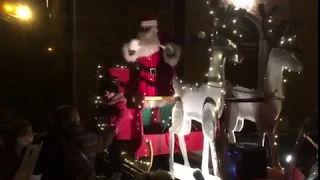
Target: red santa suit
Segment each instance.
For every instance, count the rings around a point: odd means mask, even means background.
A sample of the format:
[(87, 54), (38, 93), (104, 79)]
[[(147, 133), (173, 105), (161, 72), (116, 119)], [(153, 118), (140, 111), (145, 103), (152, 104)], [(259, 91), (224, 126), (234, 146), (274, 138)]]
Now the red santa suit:
[(126, 104), (127, 100), (124, 96), (123, 93), (117, 93), (116, 95), (109, 99), (108, 98), (108, 102), (107, 102), (110, 107), (108, 108), (116, 109), (110, 112), (117, 112), (115, 113), (110, 113), (109, 116), (110, 120), (110, 124), (116, 126), (117, 130), (116, 135), (116, 139), (121, 140), (130, 140), (131, 136), (131, 133), (132, 115), (130, 111), (127, 107)]
[[(143, 40), (133, 39), (128, 43), (123, 46), (123, 54), (125, 59), (129, 62), (137, 62), (139, 66), (140, 76), (138, 82), (138, 91), (142, 94), (146, 96), (170, 96), (174, 94), (173, 89), (171, 82), (174, 75), (174, 66), (179, 62), (181, 50), (180, 47), (172, 43), (169, 43), (162, 45), (160, 43), (154, 43), (150, 45), (144, 45)], [(148, 17), (141, 22), (141, 27), (157, 28), (157, 21), (152, 18)], [(169, 48), (172, 53), (167, 53), (169, 52), (163, 49)]]

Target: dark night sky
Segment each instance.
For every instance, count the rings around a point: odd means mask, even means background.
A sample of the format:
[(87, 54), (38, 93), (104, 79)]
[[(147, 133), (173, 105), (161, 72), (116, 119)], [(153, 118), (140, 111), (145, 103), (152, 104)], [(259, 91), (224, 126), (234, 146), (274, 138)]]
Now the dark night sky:
[[(67, 61), (69, 60), (66, 54), (63, 60), (58, 58), (62, 56), (53, 57), (45, 52), (46, 47), (50, 45), (50, 37), (46, 35), (45, 30), (48, 24), (44, 23), (37, 24), (38, 28), (34, 28), (33, 33), (29, 34), (25, 32), (23, 28), (14, 26), (10, 30), (0, 17), (0, 44), (1, 50), (0, 61), (1, 83), (0, 90), (1, 96), (6, 96), (6, 93), (11, 92), (21, 95), (26, 93), (22, 91), (24, 87), (30, 91), (35, 91), (40, 93), (39, 98), (46, 97), (51, 94), (51, 90), (58, 87), (52, 87), (51, 79), (57, 75), (50, 75), (52, 63), (56, 61)], [(79, 60), (87, 69), (82, 72), (79, 76), (79, 88), (83, 89), (88, 86), (85, 82), (86, 76), (95, 76), (93, 74), (96, 63), (104, 59), (117, 59), (121, 57), (120, 51), (123, 41), (133, 35), (137, 28), (133, 28), (133, 22), (127, 22), (128, 16), (136, 16), (136, 18), (130, 17), (137, 21), (140, 14), (146, 11), (140, 10), (151, 8), (146, 5), (151, 2), (141, 0), (137, 1), (145, 6), (134, 5), (134, 1), (130, 1), (127, 8), (122, 5), (128, 2), (119, 0), (110, 2), (102, 1), (90, 2), (90, 7), (88, 10), (89, 3), (81, 2), (78, 6), (78, 12), (79, 20), (77, 25), (79, 36)], [(286, 86), (286, 98), (282, 114), (293, 121), (290, 125), (298, 126), (307, 115), (314, 109), (318, 108), (318, 13), (317, 9), (318, 5), (318, 1), (314, 0), (303, 1), (299, 0), (290, 0), (289, 15), (292, 19), (300, 20), (303, 24), (299, 34), (303, 52), (299, 57), (304, 66), (304, 69), (301, 75), (289, 74)], [(153, 10), (157, 4), (160, 8), (158, 11), (162, 18), (162, 23), (174, 13), (166, 13), (168, 8), (172, 8), (172, 4), (168, 6), (163, 0), (163, 3), (153, 3)], [(103, 32), (111, 32), (122, 37), (118, 39), (107, 35)], [(169, 29), (173, 27), (173, 22), (171, 19), (163, 26)], [(197, 61), (185, 63), (192, 67), (196, 66)], [(16, 41), (15, 47), (9, 46), (9, 41)], [(89, 92), (82, 92), (91, 97), (91, 90), (86, 90)], [(86, 104), (90, 101), (79, 101)], [(55, 53), (66, 53), (61, 51)], [(53, 2), (63, 2), (57, 0)], [(118, 12), (117, 7), (121, 7)], [(121, 34), (126, 32), (131, 34)], [(109, 44), (116, 41), (118, 43)], [(110, 8), (111, 3), (114, 7)], [(111, 52), (107, 54), (106, 50)], [(69, 86), (59, 87), (64, 88)]]

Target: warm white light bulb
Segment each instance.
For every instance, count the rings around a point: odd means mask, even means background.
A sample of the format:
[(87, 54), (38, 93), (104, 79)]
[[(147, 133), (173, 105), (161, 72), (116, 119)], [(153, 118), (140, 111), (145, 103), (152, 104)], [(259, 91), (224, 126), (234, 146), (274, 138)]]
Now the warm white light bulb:
[(233, 5), (237, 8), (235, 9), (241, 9), (239, 8), (245, 9), (249, 11), (251, 10), (254, 4), (254, 0), (234, 0), (232, 1)]
[(29, 20), (32, 16), (32, 15), (31, 11), (29, 7), (24, 5), (18, 5), (16, 8), (16, 16), (21, 19), (25, 20)]
[(289, 163), (292, 159), (292, 155), (288, 155), (286, 158), (286, 162), (288, 162)]

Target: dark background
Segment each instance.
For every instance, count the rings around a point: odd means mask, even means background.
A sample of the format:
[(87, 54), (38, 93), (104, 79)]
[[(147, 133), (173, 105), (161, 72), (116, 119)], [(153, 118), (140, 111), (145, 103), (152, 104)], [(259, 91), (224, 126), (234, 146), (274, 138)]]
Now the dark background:
[[(174, 37), (176, 42), (182, 46), (184, 51), (182, 61), (178, 67), (180, 76), (192, 82), (198, 81), (203, 77), (208, 61), (208, 43), (204, 41), (196, 41), (194, 37), (200, 30), (210, 34), (212, 26), (211, 20), (205, 0), (160, 0), (156, 1), (140, 0), (131, 1), (123, 0), (83, 0), (76, 2), (76, 21), (73, 25), (72, 1), (58, 0), (50, 0), (48, 9), (44, 0), (30, 1), (37, 15), (32, 22), (22, 24), (13, 19), (9, 19), (0, 14), (0, 101), (1, 108), (15, 108), (19, 109), (16, 114), (27, 115), (38, 130), (42, 129), (47, 126), (51, 115), (57, 106), (75, 101), (84, 121), (90, 121), (92, 117), (93, 100), (96, 93), (96, 67), (98, 63), (109, 64), (125, 64), (121, 52), (122, 45), (136, 35), (141, 14), (151, 13), (157, 16), (160, 26), (160, 30)], [(306, 115), (318, 107), (318, 20), (317, 1), (283, 0), (259, 0), (267, 4), (267, 9), (276, 4), (282, 6), (276, 18), (290, 18), (302, 21), (303, 25), (298, 35), (304, 52), (298, 56), (305, 67), (301, 75), (288, 74), (288, 82), (286, 86), (286, 98), (283, 109), (282, 114), (288, 118), (292, 127), (298, 127)], [(241, 49), (245, 56), (244, 62), (240, 65), (227, 64), (227, 78), (236, 84), (252, 88), (257, 87), (257, 63), (256, 59), (257, 49), (254, 33), (250, 33), (251, 39)], [(76, 68), (75, 74), (76, 84), (72, 83), (73, 68)], [(76, 32), (76, 41), (72, 41), (74, 27)], [(76, 89), (74, 99), (72, 90), (73, 85)], [(47, 47), (52, 47), (54, 51), (48, 52)], [(76, 64), (72, 63), (75, 58)], [(247, 22), (243, 24), (250, 26)]]

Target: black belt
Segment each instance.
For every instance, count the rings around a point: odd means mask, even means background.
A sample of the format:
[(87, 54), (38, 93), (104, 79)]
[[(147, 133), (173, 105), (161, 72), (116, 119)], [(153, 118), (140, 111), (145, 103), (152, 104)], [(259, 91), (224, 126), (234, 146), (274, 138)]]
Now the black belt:
[(155, 67), (148, 67), (141, 65), (140, 64), (139, 68), (144, 71), (151, 74), (152, 75), (156, 75), (157, 73), (157, 71)]
[(157, 86), (156, 82), (153, 82), (143, 77), (141, 77), (138, 79), (146, 82), (148, 86)]

